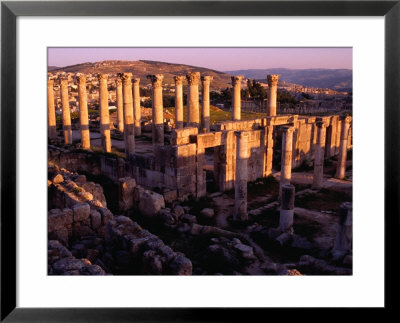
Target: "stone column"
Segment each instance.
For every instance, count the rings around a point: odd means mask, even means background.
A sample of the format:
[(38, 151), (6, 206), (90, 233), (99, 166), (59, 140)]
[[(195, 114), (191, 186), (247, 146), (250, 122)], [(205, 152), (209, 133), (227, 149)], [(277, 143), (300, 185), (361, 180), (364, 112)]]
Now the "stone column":
[(264, 176), (268, 176), (273, 173), (272, 172), (273, 160), (273, 152), (274, 140), (273, 136), (274, 126), (269, 124), (265, 127), (265, 131), (266, 139), (265, 138), (266, 151), (264, 157), (265, 163), (264, 172)]
[(210, 76), (203, 76), (201, 77), (202, 87), (202, 127), (204, 132), (210, 132), (210, 96), (209, 94), (210, 84), (214, 77)]
[(324, 122), (318, 119), (316, 123), (317, 129), (317, 135), (315, 148), (314, 159), (314, 171), (313, 184), (313, 188), (319, 189), (322, 188), (323, 180), (323, 170), (324, 160), (325, 144), (326, 130), (326, 126)]
[[(283, 185), (290, 184), (291, 177), (292, 159), (293, 134), (294, 130), (292, 126), (286, 126), (282, 127), (282, 131), (283, 129), (282, 136), (282, 149), (281, 166), (280, 187), (282, 188)], [(280, 192), (281, 194), (281, 189)]]
[(281, 190), (281, 203), (280, 212), (279, 231), (284, 232), (293, 233), (293, 227), (292, 229), (293, 223), (294, 211), (295, 189), (294, 185), (288, 184), (283, 184)]
[(128, 158), (130, 153), (134, 153), (135, 149), (134, 114), (133, 109), (132, 86), (132, 73), (123, 73), (120, 74), (122, 81), (123, 106), (124, 116), (124, 133), (125, 149), (126, 157)]
[(141, 134), (141, 116), (140, 95), (140, 89), (139, 85), (140, 81), (140, 78), (132, 78), (132, 82), (133, 90), (132, 88), (133, 98), (133, 103), (134, 123), (134, 130), (135, 136), (140, 136)]
[(68, 84), (68, 80), (65, 78), (60, 78), (60, 91), (61, 95), (62, 113), (64, 140), (65, 144), (72, 144), (72, 132), (71, 123), (70, 108), (69, 103)]
[(232, 83), (232, 119), (233, 121), (237, 121), (241, 120), (241, 84), (243, 77), (244, 76), (233, 76), (231, 77)]
[(164, 145), (164, 140), (163, 107), (162, 83), (164, 76), (161, 74), (154, 75), (150, 75), (147, 77), (151, 80), (153, 89), (152, 106), (152, 129), (153, 145)]
[(243, 221), (248, 220), (247, 207), (247, 190), (248, 168), (248, 161), (249, 155), (248, 142), (249, 132), (240, 132), (235, 132), (236, 140), (236, 161), (235, 184), (235, 201), (233, 219), (236, 220)]
[(174, 77), (175, 83), (175, 126), (178, 130), (179, 129), (183, 128), (183, 88), (182, 88), (184, 77), (179, 75)]
[(107, 85), (108, 78), (108, 74), (98, 74), (99, 86), (99, 98), (100, 120), (100, 129), (102, 145), (104, 152), (111, 152), (111, 147), (110, 124), (109, 114), (108, 95), (108, 83)]
[(200, 72), (189, 72), (186, 77), (189, 85), (188, 98), (187, 102), (188, 104), (188, 116), (187, 120), (188, 122), (188, 126), (199, 127), (200, 118), (199, 115), (199, 92), (198, 87), (200, 79)]
[(124, 132), (124, 122), (123, 113), (124, 115), (123, 108), (123, 97), (122, 82), (120, 78), (117, 78), (116, 81), (116, 93), (117, 113), (117, 128), (120, 132)]
[(342, 116), (341, 119), (341, 126), (340, 143), (338, 160), (337, 169), (335, 177), (339, 179), (343, 179), (345, 177), (346, 165), (347, 155), (348, 137), (351, 118), (352, 117), (346, 116)]
[(339, 258), (343, 257), (347, 254), (352, 253), (352, 202), (345, 202), (340, 205), (339, 212), (339, 219), (337, 233), (335, 242), (333, 250), (333, 255), (335, 258)]
[(88, 110), (87, 101), (86, 80), (86, 76), (82, 74), (77, 74), (76, 77), (78, 85), (79, 105), (80, 124), (81, 138), (81, 144), (83, 149), (90, 149), (90, 134), (89, 127)]
[(56, 123), (55, 105), (54, 100), (54, 80), (52, 79), (48, 79), (48, 137), (52, 139), (57, 138)]
[(267, 112), (267, 116), (276, 116), (277, 102), (277, 88), (278, 80), (280, 75), (267, 75), (268, 85), (268, 101)]

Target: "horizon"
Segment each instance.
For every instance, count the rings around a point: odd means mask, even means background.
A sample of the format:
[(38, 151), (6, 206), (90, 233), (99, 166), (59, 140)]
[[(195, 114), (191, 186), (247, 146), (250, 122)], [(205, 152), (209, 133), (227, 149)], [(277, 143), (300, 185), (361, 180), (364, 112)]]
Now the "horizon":
[(257, 47), (237, 48), (220, 48), (216, 47), (210, 48), (172, 48), (168, 47), (158, 48), (126, 48), (116, 47), (112, 48), (48, 47), (48, 66), (64, 67), (82, 64), (116, 60), (125, 61), (155, 61), (173, 64), (179, 64), (207, 68), (219, 71), (274, 69), (352, 69), (352, 48), (347, 47), (317, 48), (261, 48)]

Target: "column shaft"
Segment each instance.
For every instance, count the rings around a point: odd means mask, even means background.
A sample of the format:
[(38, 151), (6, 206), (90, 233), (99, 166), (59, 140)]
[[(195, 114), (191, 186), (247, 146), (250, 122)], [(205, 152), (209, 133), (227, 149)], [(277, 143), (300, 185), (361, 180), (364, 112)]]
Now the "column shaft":
[(281, 173), (280, 186), (287, 184), (290, 184), (291, 177), (292, 159), (293, 134), (293, 127), (289, 126), (284, 126), (282, 134), (282, 146), (281, 169)]
[(335, 177), (339, 179), (343, 179), (345, 177), (346, 165), (347, 155), (348, 137), (351, 118), (347, 116), (341, 118), (341, 126), (340, 143), (338, 161), (336, 175)]
[(108, 84), (107, 86), (108, 74), (101, 74), (98, 76), (99, 82), (99, 97), (100, 119), (100, 130), (102, 143), (103, 151), (107, 152), (111, 152), (111, 145), (110, 122), (109, 114), (108, 95)]
[(117, 128), (120, 132), (124, 132), (124, 120), (123, 113), (124, 115), (123, 102), (123, 97), (122, 82), (120, 78), (117, 78), (116, 83), (116, 92), (117, 112)]
[(54, 139), (57, 137), (56, 124), (55, 104), (54, 99), (54, 80), (50, 79), (48, 81), (48, 137), (52, 139)]
[(153, 89), (152, 104), (152, 116), (153, 120), (152, 125), (153, 145), (157, 146), (158, 145), (164, 145), (164, 142), (163, 105), (162, 82), (164, 77), (162, 74), (158, 74), (154, 75), (150, 75), (147, 77), (151, 80)]
[(209, 95), (210, 83), (214, 77), (211, 76), (203, 76), (201, 77), (202, 85), (202, 127), (204, 132), (210, 132), (210, 93)]
[(132, 86), (131, 73), (124, 73), (120, 75), (122, 80), (123, 105), (124, 117), (124, 133), (125, 149), (126, 157), (129, 158), (129, 154), (134, 153), (135, 149), (134, 113), (133, 109)]
[(239, 220), (243, 221), (248, 220), (247, 207), (247, 191), (248, 169), (248, 161), (249, 155), (248, 142), (249, 132), (235, 132), (236, 138), (236, 161), (235, 184), (235, 201), (233, 217), (234, 220)]
[(62, 116), (63, 124), (64, 140), (65, 144), (72, 144), (72, 132), (71, 123), (70, 108), (69, 103), (68, 84), (68, 80), (66, 79), (61, 79), (60, 82), (61, 104), (62, 102)]
[(87, 100), (86, 81), (86, 77), (80, 74), (76, 76), (78, 85), (79, 107), (80, 122), (81, 140), (81, 144), (83, 149), (90, 149), (90, 137), (89, 124), (88, 111)]
[(133, 91), (133, 101), (134, 121), (134, 130), (135, 136), (140, 136), (141, 134), (141, 116), (140, 95), (140, 89), (139, 85), (140, 81), (140, 78), (134, 78), (132, 79)]
[(183, 84), (184, 76), (176, 76), (174, 77), (175, 83), (175, 126), (178, 130), (179, 129), (183, 128), (183, 90), (182, 86)]
[(198, 86), (200, 79), (200, 73), (198, 72), (190, 72), (187, 76), (186, 75), (189, 86), (188, 97), (188, 125), (191, 126), (195, 127), (199, 127), (200, 118), (199, 113), (199, 91)]
[(326, 131), (326, 127), (323, 121), (316, 121), (317, 131), (317, 135), (315, 148), (314, 159), (314, 170), (313, 183), (313, 187), (318, 189), (322, 187), (323, 181), (323, 167), (324, 161), (325, 143)]
[(282, 190), (281, 197), (280, 218), (279, 227), (280, 231), (285, 232), (293, 233), (293, 225), (294, 209), (295, 191), (295, 187), (290, 184), (283, 184), (281, 190)]
[(233, 76), (231, 77), (232, 81), (232, 120), (237, 121), (241, 120), (241, 82), (243, 78), (243, 76)]
[(267, 75), (268, 85), (268, 101), (267, 112), (267, 116), (276, 116), (277, 104), (277, 88), (278, 80), (280, 75)]

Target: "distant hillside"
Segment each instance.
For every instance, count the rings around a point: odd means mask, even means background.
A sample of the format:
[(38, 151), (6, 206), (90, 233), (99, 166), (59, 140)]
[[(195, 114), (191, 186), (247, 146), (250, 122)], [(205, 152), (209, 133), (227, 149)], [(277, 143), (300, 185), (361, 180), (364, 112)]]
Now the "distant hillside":
[(137, 61), (125, 61), (112, 60), (108, 61), (105, 61), (93, 63), (86, 63), (58, 68), (51, 71), (60, 71), (89, 74), (100, 73), (114, 74), (122, 72), (131, 72), (136, 77), (140, 77), (142, 85), (150, 84), (150, 81), (145, 77), (149, 74), (164, 74), (164, 84), (174, 84), (173, 76), (178, 75), (184, 75), (192, 71), (196, 71), (201, 73), (201, 75), (210, 75), (214, 77), (214, 79), (211, 84), (212, 89), (226, 88), (231, 86), (231, 76), (225, 73), (205, 68), (179, 64), (143, 60)]
[(339, 89), (346, 88), (352, 88), (352, 70), (348, 69), (297, 69), (275, 68), (270, 69), (253, 69), (243, 70), (225, 71), (225, 73), (237, 75), (243, 75), (247, 78), (256, 79), (262, 81), (266, 81), (266, 74), (281, 74), (280, 80), (305, 86), (323, 88)]
[(56, 70), (61, 68), (57, 66), (56, 66), (48, 66), (48, 71), (51, 71)]

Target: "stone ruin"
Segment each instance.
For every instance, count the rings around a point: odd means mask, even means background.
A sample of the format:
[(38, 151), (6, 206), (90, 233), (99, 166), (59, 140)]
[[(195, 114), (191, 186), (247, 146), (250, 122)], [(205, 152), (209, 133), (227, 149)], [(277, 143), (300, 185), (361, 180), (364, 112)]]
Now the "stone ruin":
[[(137, 218), (151, 228), (160, 222), (163, 229), (156, 228), (157, 235), (175, 236), (177, 240), (187, 242), (200, 237), (210, 241), (204, 255), (198, 255), (199, 259), (208, 258), (218, 263), (225, 262), (234, 269), (224, 272), (230, 274), (260, 274), (260, 270), (250, 271), (250, 266), (263, 268), (262, 274), (296, 274), (299, 268), (312, 268), (317, 272), (336, 274), (351, 274), (351, 244), (352, 236), (351, 203), (347, 202), (340, 206), (336, 238), (329, 249), (331, 258), (322, 260), (306, 254), (301, 257), (297, 264), (273, 265), (260, 246), (251, 239), (252, 234), (265, 233), (269, 245), (285, 247), (289, 245), (307, 245), (293, 230), (295, 215), (305, 211), (295, 209), (295, 188), (292, 184), (292, 170), (306, 163), (313, 165), (311, 190), (321, 190), (327, 182), (324, 173), (324, 160), (337, 157), (335, 178), (342, 181), (346, 176), (347, 151), (352, 147), (351, 117), (347, 115), (332, 115), (320, 117), (291, 115), (277, 115), (277, 91), (278, 75), (268, 75), (268, 104), (266, 117), (241, 121), (241, 76), (232, 77), (232, 120), (210, 125), (209, 89), (212, 78), (193, 71), (187, 75), (188, 93), (187, 122), (183, 121), (183, 76), (175, 76), (175, 126), (167, 136), (163, 113), (162, 74), (149, 75), (153, 91), (151, 153), (136, 152), (136, 138), (142, 134), (139, 88), (140, 79), (132, 77), (130, 73), (119, 73), (116, 83), (117, 105), (117, 130), (123, 134), (125, 158), (112, 155), (112, 139), (108, 104), (107, 75), (99, 74), (99, 89), (100, 131), (103, 155), (91, 150), (85, 79), (84, 75), (77, 75), (79, 98), (79, 116), (81, 139), (78, 150), (73, 144), (67, 80), (59, 79), (62, 108), (62, 145), (57, 133), (53, 92), (54, 80), (48, 81), (49, 189), (48, 237), (49, 241), (49, 274), (202, 274), (215, 273), (212, 264), (198, 270), (193, 266), (192, 261), (179, 251), (174, 251), (157, 236), (137, 223)], [(182, 205), (187, 201), (219, 196), (234, 189), (233, 205), (231, 209), (232, 225), (231, 230), (219, 226), (209, 219), (215, 218), (214, 209), (204, 207), (198, 215), (190, 214), (190, 208)], [(248, 210), (248, 184), (275, 175), (277, 166), (280, 171), (277, 199), (268, 205)], [(109, 210), (102, 186), (86, 180), (82, 174), (107, 177), (112, 182), (117, 193), (118, 205), (114, 213)], [(257, 223), (250, 223), (252, 218), (270, 209), (279, 210), (279, 226), (261, 229)], [(210, 194), (206, 189), (211, 177), (216, 193)], [(202, 103), (199, 99), (199, 83), (202, 83)], [(235, 223), (249, 224), (244, 228), (236, 228)]]

